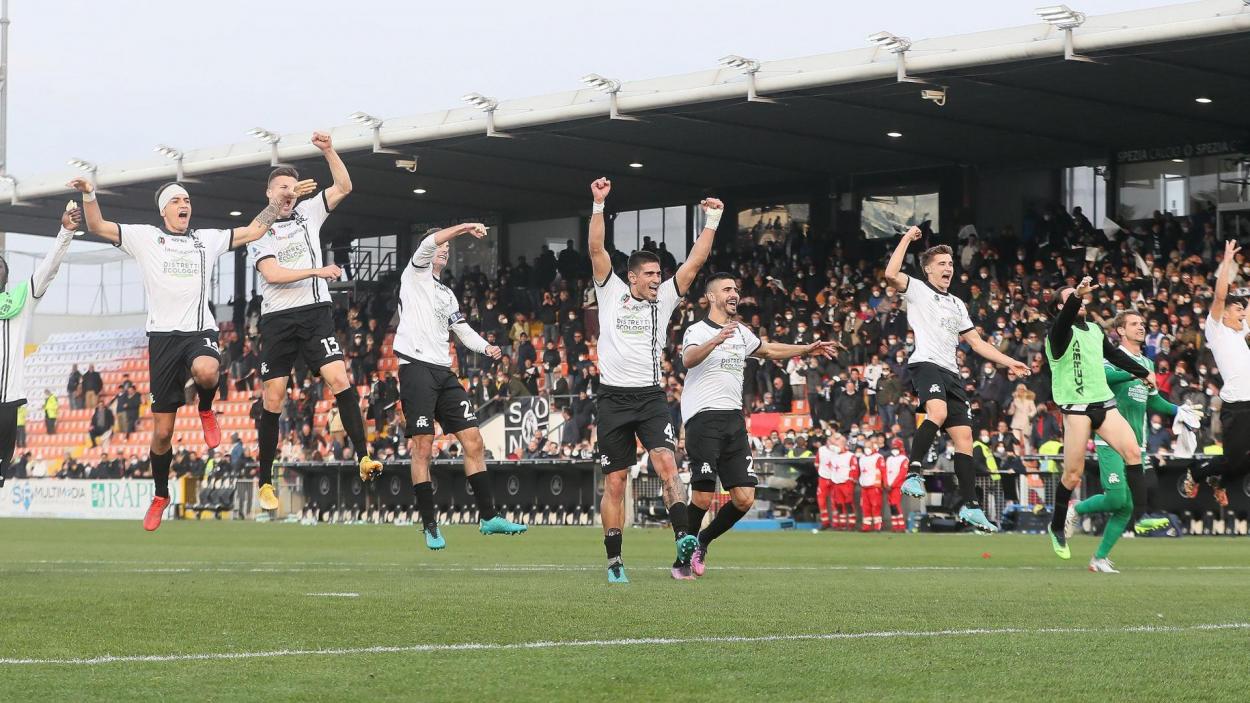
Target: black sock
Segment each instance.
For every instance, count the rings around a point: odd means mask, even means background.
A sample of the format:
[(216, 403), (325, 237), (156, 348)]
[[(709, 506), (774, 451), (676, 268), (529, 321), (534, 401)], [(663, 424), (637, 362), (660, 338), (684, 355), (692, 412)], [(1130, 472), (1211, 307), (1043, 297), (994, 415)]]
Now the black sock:
[(155, 486), (155, 495), (160, 497), (169, 498), (169, 475), (173, 454), (172, 449), (163, 454), (151, 453), (150, 458), (151, 468)]
[(364, 421), (360, 409), (358, 392), (354, 386), (349, 386), (347, 389), (335, 395), (337, 406), (344, 429), (351, 441), (358, 460), (367, 455), (368, 451)]
[(730, 502), (719, 509), (710, 524), (699, 535), (700, 543), (706, 546), (715, 539), (732, 528), (746, 513)]
[(687, 507), (687, 512), (688, 516), (687, 523), (687, 530), (688, 534), (699, 534), (707, 509), (703, 508), (692, 502)]
[(926, 418), (920, 425), (914, 434), (912, 444), (910, 456), (913, 462), (919, 462), (923, 463), (939, 430), (939, 426)]
[(1066, 520), (1068, 511), (1068, 507), (1072, 497), (1073, 490), (1066, 487), (1060, 482), (1056, 488), (1054, 507), (1051, 524), (1052, 531), (1056, 534), (1062, 534)]
[(198, 395), (198, 408), (200, 412), (211, 410), (213, 401), (216, 393), (216, 385), (206, 388), (196, 384), (196, 388)]
[(431, 526), (436, 524), (436, 518), (434, 502), (434, 493), (431, 481), (426, 481), (413, 485), (418, 510), (423, 527)]
[(258, 428), (258, 458), (259, 466), (257, 478), (258, 485), (271, 484), (273, 480), (272, 473), (272, 467), (277, 451), (279, 436), (279, 428), (280, 414), (263, 409)]
[(621, 563), (622, 545), (623, 537), (621, 529), (610, 528), (605, 535), (604, 539), (604, 543), (609, 566), (614, 564)]
[(953, 458), (954, 464), (954, 471), (959, 484), (959, 492), (961, 500), (965, 506), (973, 508), (979, 507), (976, 490), (976, 470), (974, 461), (971, 455), (959, 453), (955, 453)]
[(490, 520), (498, 514), (496, 509), (491, 481), (488, 471), (484, 470), (467, 477), (477, 503), (480, 521)]
[(668, 507), (668, 512), (672, 528), (676, 539), (680, 539), (687, 534), (688, 526), (688, 517), (687, 504), (683, 502), (676, 502)]

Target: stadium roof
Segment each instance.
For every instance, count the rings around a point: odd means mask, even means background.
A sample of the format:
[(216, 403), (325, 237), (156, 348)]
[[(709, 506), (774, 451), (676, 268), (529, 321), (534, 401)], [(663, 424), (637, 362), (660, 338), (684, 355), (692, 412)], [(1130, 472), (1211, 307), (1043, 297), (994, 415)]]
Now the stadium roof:
[[(714, 187), (720, 193), (791, 184), (801, 193), (833, 179), (954, 165), (1073, 164), (1106, 157), (1118, 149), (1245, 137), (1250, 104), (1250, 6), (1242, 0), (1207, 1), (1091, 17), (1073, 31), (1074, 50), (1098, 63), (1065, 60), (1065, 31), (1045, 23), (914, 42), (905, 53), (906, 73), (933, 85), (897, 81), (897, 55), (866, 41), (862, 48), (811, 57), (763, 61), (755, 75), (756, 91), (777, 103), (747, 102), (748, 78), (734, 67), (624, 83), (617, 94), (619, 113), (639, 120), (609, 120), (610, 96), (593, 88), (497, 102), (493, 127), (512, 138), (487, 137), (487, 114), (473, 105), (384, 121), (377, 131), (382, 147), (399, 153), (374, 153), (374, 129), (362, 123), (336, 127), (331, 131), (357, 185), (327, 235), (404, 232), (409, 225), (493, 214), (511, 221), (585, 213), (588, 208), (587, 183), (602, 174), (619, 182), (613, 203), (621, 209), (687, 203)], [(239, 143), (186, 151), (183, 160), (199, 226), (241, 225), (262, 203), (262, 185), (272, 157), (269, 144), (250, 138)], [(175, 163), (162, 155), (132, 162), (99, 164), (95, 175), (110, 219), (155, 222), (153, 188), (175, 177)], [(82, 171), (67, 170), (36, 177), (19, 176), (15, 195), (9, 183), (0, 186), (0, 230), (45, 233), (70, 194), (63, 184)], [(328, 176), (307, 132), (279, 135), (279, 160), (303, 167), (323, 181)], [(945, 86), (945, 106), (921, 99), (920, 90)], [(397, 158), (418, 160), (415, 173), (395, 166)]]

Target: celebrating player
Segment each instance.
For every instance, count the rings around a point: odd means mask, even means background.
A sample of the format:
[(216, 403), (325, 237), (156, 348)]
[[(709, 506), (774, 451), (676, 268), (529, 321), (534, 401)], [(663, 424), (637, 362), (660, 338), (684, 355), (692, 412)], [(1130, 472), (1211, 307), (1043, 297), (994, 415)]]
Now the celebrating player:
[(146, 327), (149, 339), (149, 362), (153, 423), (150, 462), (156, 493), (144, 519), (144, 528), (151, 532), (160, 526), (162, 514), (170, 501), (168, 484), (172, 453), (171, 443), (177, 409), (185, 403), (184, 390), (188, 380), (193, 380), (198, 394), (198, 408), (206, 445), (211, 449), (220, 445), (220, 429), (211, 405), (219, 382), (220, 357), (217, 325), (209, 308), (209, 291), (215, 266), (221, 254), (259, 239), (281, 215), (282, 210), (293, 205), (297, 192), (272, 193), (267, 206), (245, 227), (229, 229), (193, 229), (189, 227), (192, 210), (191, 196), (181, 183), (165, 183), (156, 192), (156, 207), (163, 220), (163, 226), (120, 224), (103, 219), (93, 183), (82, 177), (73, 179), (68, 185), (81, 192), (88, 231), (114, 244), (136, 260), (142, 275), (149, 310)]
[[(1195, 408), (1174, 405), (1166, 400), (1156, 389), (1150, 388), (1135, 376), (1117, 367), (1108, 361), (1104, 361), (1104, 370), (1108, 384), (1114, 395), (1117, 409), (1133, 431), (1143, 451), (1141, 472), (1127, 472), (1121, 456), (1100, 437), (1094, 441), (1100, 467), (1113, 467), (1111, 471), (1126, 472), (1132, 500), (1131, 505), (1137, 534), (1143, 534), (1169, 526), (1169, 521), (1164, 518), (1144, 518), (1144, 509), (1149, 503), (1150, 486), (1157, 483), (1156, 473), (1148, 470), (1151, 464), (1145, 452), (1147, 433), (1147, 413), (1158, 413), (1169, 416), (1179, 414), (1186, 425), (1197, 430), (1201, 420), (1201, 413)], [(1134, 362), (1145, 368), (1153, 377), (1155, 364), (1142, 352), (1147, 328), (1143, 316), (1134, 310), (1126, 310), (1115, 317), (1111, 325), (1121, 342), (1120, 347)], [(1125, 527), (1118, 524), (1119, 516), (1113, 516), (1104, 530), (1103, 542), (1111, 541), (1103, 552), (1108, 553)], [(1078, 503), (1077, 512), (1082, 512)]]
[(6, 260), (0, 255), (0, 325), (6, 343), (0, 346), (0, 410), (0, 487), (11, 461), (17, 437), (18, 411), (27, 401), (25, 394), (25, 343), (34, 309), (54, 278), (81, 221), (81, 210), (73, 206), (64, 212), (61, 218), (61, 227), (51, 251), (39, 262), (31, 278), (9, 286), (9, 268)]
[[(691, 325), (685, 332), (681, 347), (683, 364), (688, 370), (681, 400), (681, 414), (684, 419), (692, 489), (688, 527), (683, 527), (683, 532), (697, 535), (697, 545), (688, 563), (680, 557), (672, 568), (673, 579), (686, 579), (703, 575), (708, 547), (712, 541), (727, 531), (748, 512), (754, 503), (757, 478), (753, 470), (743, 411), (743, 372), (747, 357), (781, 360), (812, 353), (832, 357), (835, 349), (833, 342), (819, 341), (806, 345), (797, 345), (763, 342), (745, 325), (735, 321), (740, 295), (736, 280), (731, 273), (715, 273), (708, 279), (705, 289), (708, 306), (708, 317)], [(698, 531), (714, 494), (718, 476), (722, 487), (730, 492), (731, 501), (720, 509), (706, 529)]]
[(1229, 295), (1229, 289), (1238, 268), (1235, 258), (1240, 251), (1235, 240), (1229, 240), (1226, 244), (1222, 261), (1217, 271), (1215, 297), (1204, 325), (1204, 335), (1214, 357), (1223, 381), (1219, 394), (1222, 403), (1220, 415), (1224, 446), (1223, 458), (1189, 473), (1182, 489), (1189, 498), (1197, 498), (1200, 480), (1206, 480), (1221, 508), (1228, 504), (1227, 486), (1236, 485), (1250, 470), (1250, 349), (1245, 341), (1250, 329), (1246, 322), (1247, 302), (1244, 297)]
[(445, 434), (454, 434), (463, 449), (464, 469), (478, 508), (479, 530), (482, 534), (514, 534), (526, 532), (527, 526), (508, 521), (496, 508), (491, 481), (485, 463), (484, 446), (471, 400), (450, 366), (449, 331), (454, 332), (467, 349), (499, 360), (502, 350), (488, 343), (470, 326), (460, 311), (455, 293), (440, 282), (441, 273), (448, 261), (451, 240), (467, 233), (480, 239), (488, 235), (485, 225), (469, 223), (427, 233), (401, 276), (399, 322), (393, 349), (400, 363), (399, 378), (401, 403), (406, 420), (406, 435), (410, 438), (411, 476), (427, 547), (436, 551), (446, 546), (437, 522), (429, 470), (436, 421)]
[[(1062, 306), (1043, 345), (1052, 372), (1052, 395), (1063, 416), (1064, 469), (1056, 492), (1054, 512), (1048, 531), (1054, 551), (1062, 560), (1071, 558), (1067, 538), (1074, 530), (1078, 516), (1098, 512), (1112, 513), (1104, 538), (1090, 561), (1089, 570), (1099, 573), (1117, 573), (1107, 555), (1132, 516), (1132, 503), (1126, 475), (1141, 471), (1142, 451), (1132, 429), (1116, 408), (1116, 398), (1109, 386), (1104, 368), (1104, 360), (1140, 379), (1153, 391), (1154, 384), (1146, 368), (1138, 364), (1106, 338), (1100, 326), (1086, 321), (1085, 298), (1095, 286), (1087, 276), (1075, 287), (1060, 291), (1059, 302)], [(1069, 502), (1084, 473), (1086, 449), (1092, 433), (1102, 438), (1123, 459), (1123, 466), (1099, 462), (1103, 492), (1078, 503), (1069, 520)]]
[[(321, 225), (352, 190), (351, 179), (328, 134), (315, 131), (311, 142), (323, 152), (333, 179), (333, 185), (296, 206), (293, 198), (286, 203), (268, 233), (248, 247), (254, 266), (261, 274), (258, 289), (263, 301), (259, 328), (261, 340), (261, 377), (263, 384), (263, 408), (258, 430), (259, 504), (266, 510), (276, 510), (279, 504), (272, 483), (272, 468), (279, 439), (279, 421), (294, 361), (300, 357), (325, 380), (335, 398), (339, 413), (358, 460), (361, 480), (371, 480), (383, 467), (369, 456), (359, 397), (343, 360), (344, 356), (335, 334), (328, 281), (339, 279), (340, 267), (322, 262)], [(300, 182), (298, 172), (292, 167), (279, 167), (270, 173), (265, 196), (287, 195), (312, 188), (312, 181)]]
[(998, 528), (987, 519), (976, 497), (971, 408), (960, 378), (956, 350), (961, 338), (977, 354), (1020, 375), (1029, 375), (1029, 367), (1024, 363), (1006, 356), (982, 338), (973, 325), (964, 302), (949, 292), (954, 266), (951, 247), (943, 245), (933, 247), (921, 253), (920, 262), (926, 278), (911, 286), (913, 278), (901, 272), (908, 246), (922, 237), (921, 229), (913, 226), (903, 236), (888, 262), (885, 274), (887, 282), (902, 293), (907, 304), (907, 320), (915, 335), (915, 349), (908, 361), (910, 376), (925, 415), (913, 438), (909, 475), (902, 485), (902, 493), (919, 499), (925, 496), (922, 463), (939, 430), (944, 428), (954, 445), (954, 469), (962, 503), (958, 519), (984, 532), (995, 532)]
[(605, 242), (605, 202), (611, 190), (611, 181), (602, 177), (590, 184), (594, 203), (589, 228), (589, 248), (598, 307), (599, 326), (598, 363), (602, 384), (595, 398), (598, 418), (598, 446), (605, 485), (601, 505), (610, 583), (629, 583), (621, 560), (627, 470), (637, 462), (635, 451), (639, 441), (648, 452), (651, 464), (663, 483), (663, 498), (675, 536), (678, 563), (687, 564), (699, 542), (688, 533), (686, 490), (678, 476), (674, 453), (676, 438), (661, 381), (661, 366), (670, 316), (688, 290), (710, 252), (723, 209), (721, 201), (711, 198), (701, 201), (707, 219), (700, 236), (673, 278), (663, 281), (659, 257), (645, 250), (634, 252), (627, 261), (627, 282), (614, 274)]

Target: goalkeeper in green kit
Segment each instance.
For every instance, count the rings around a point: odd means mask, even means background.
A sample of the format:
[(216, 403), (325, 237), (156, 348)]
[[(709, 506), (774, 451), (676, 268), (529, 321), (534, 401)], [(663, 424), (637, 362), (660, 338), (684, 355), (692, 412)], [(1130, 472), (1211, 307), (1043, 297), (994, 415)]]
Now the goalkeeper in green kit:
[[(1150, 502), (1148, 498), (1148, 485), (1150, 480), (1145, 473), (1150, 467), (1149, 457), (1145, 455), (1147, 416), (1156, 413), (1167, 416), (1179, 415), (1181, 422), (1191, 429), (1197, 430), (1203, 417), (1199, 409), (1188, 406), (1178, 406), (1169, 402), (1155, 389), (1151, 389), (1133, 375), (1104, 361), (1107, 382), (1114, 394), (1118, 410), (1132, 429), (1143, 451), (1142, 468), (1128, 473), (1127, 478), (1131, 493), (1133, 514), (1139, 516), (1135, 526), (1137, 534), (1144, 534), (1169, 526), (1167, 518), (1150, 518), (1142, 516)], [(1145, 318), (1139, 313), (1131, 309), (1117, 315), (1110, 325), (1120, 340), (1120, 347), (1133, 361), (1146, 368), (1152, 375), (1155, 371), (1153, 363), (1142, 351), (1146, 332)], [(1125, 473), (1124, 460), (1100, 438), (1094, 442), (1104, 482), (1109, 472)], [(1103, 538), (1106, 553), (1110, 550), (1126, 526), (1108, 521)]]
[[(1073, 532), (1080, 515), (1098, 512), (1111, 513), (1103, 540), (1090, 562), (1089, 570), (1099, 573), (1118, 573), (1107, 556), (1132, 517), (1133, 505), (1126, 474), (1141, 472), (1142, 451), (1136, 434), (1117, 409), (1117, 399), (1107, 381), (1104, 363), (1108, 362), (1154, 391), (1153, 378), (1145, 366), (1137, 363), (1121, 348), (1111, 343), (1098, 325), (1086, 320), (1085, 297), (1095, 287), (1087, 276), (1074, 288), (1065, 288), (1058, 293), (1061, 309), (1045, 341), (1044, 348), (1052, 373), (1052, 395), (1063, 416), (1064, 444), (1064, 470), (1056, 492), (1052, 521), (1048, 531), (1054, 551), (1062, 559), (1071, 559), (1066, 537)], [(1117, 466), (1099, 462), (1104, 493), (1090, 497), (1069, 510), (1069, 502), (1084, 473), (1087, 444), (1094, 434), (1106, 441), (1121, 461)]]

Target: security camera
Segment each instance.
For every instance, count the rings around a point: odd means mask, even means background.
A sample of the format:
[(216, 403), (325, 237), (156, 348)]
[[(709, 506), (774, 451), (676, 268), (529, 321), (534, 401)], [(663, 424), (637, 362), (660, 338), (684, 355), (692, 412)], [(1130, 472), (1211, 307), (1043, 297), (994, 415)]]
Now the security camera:
[(416, 156), (409, 159), (397, 159), (394, 161), (396, 168), (404, 169), (411, 173), (415, 173), (417, 170), (418, 161)]
[(930, 101), (934, 103), (938, 106), (944, 106), (946, 102), (946, 87), (942, 87), (937, 89), (926, 89), (921, 91), (921, 95), (922, 99)]

